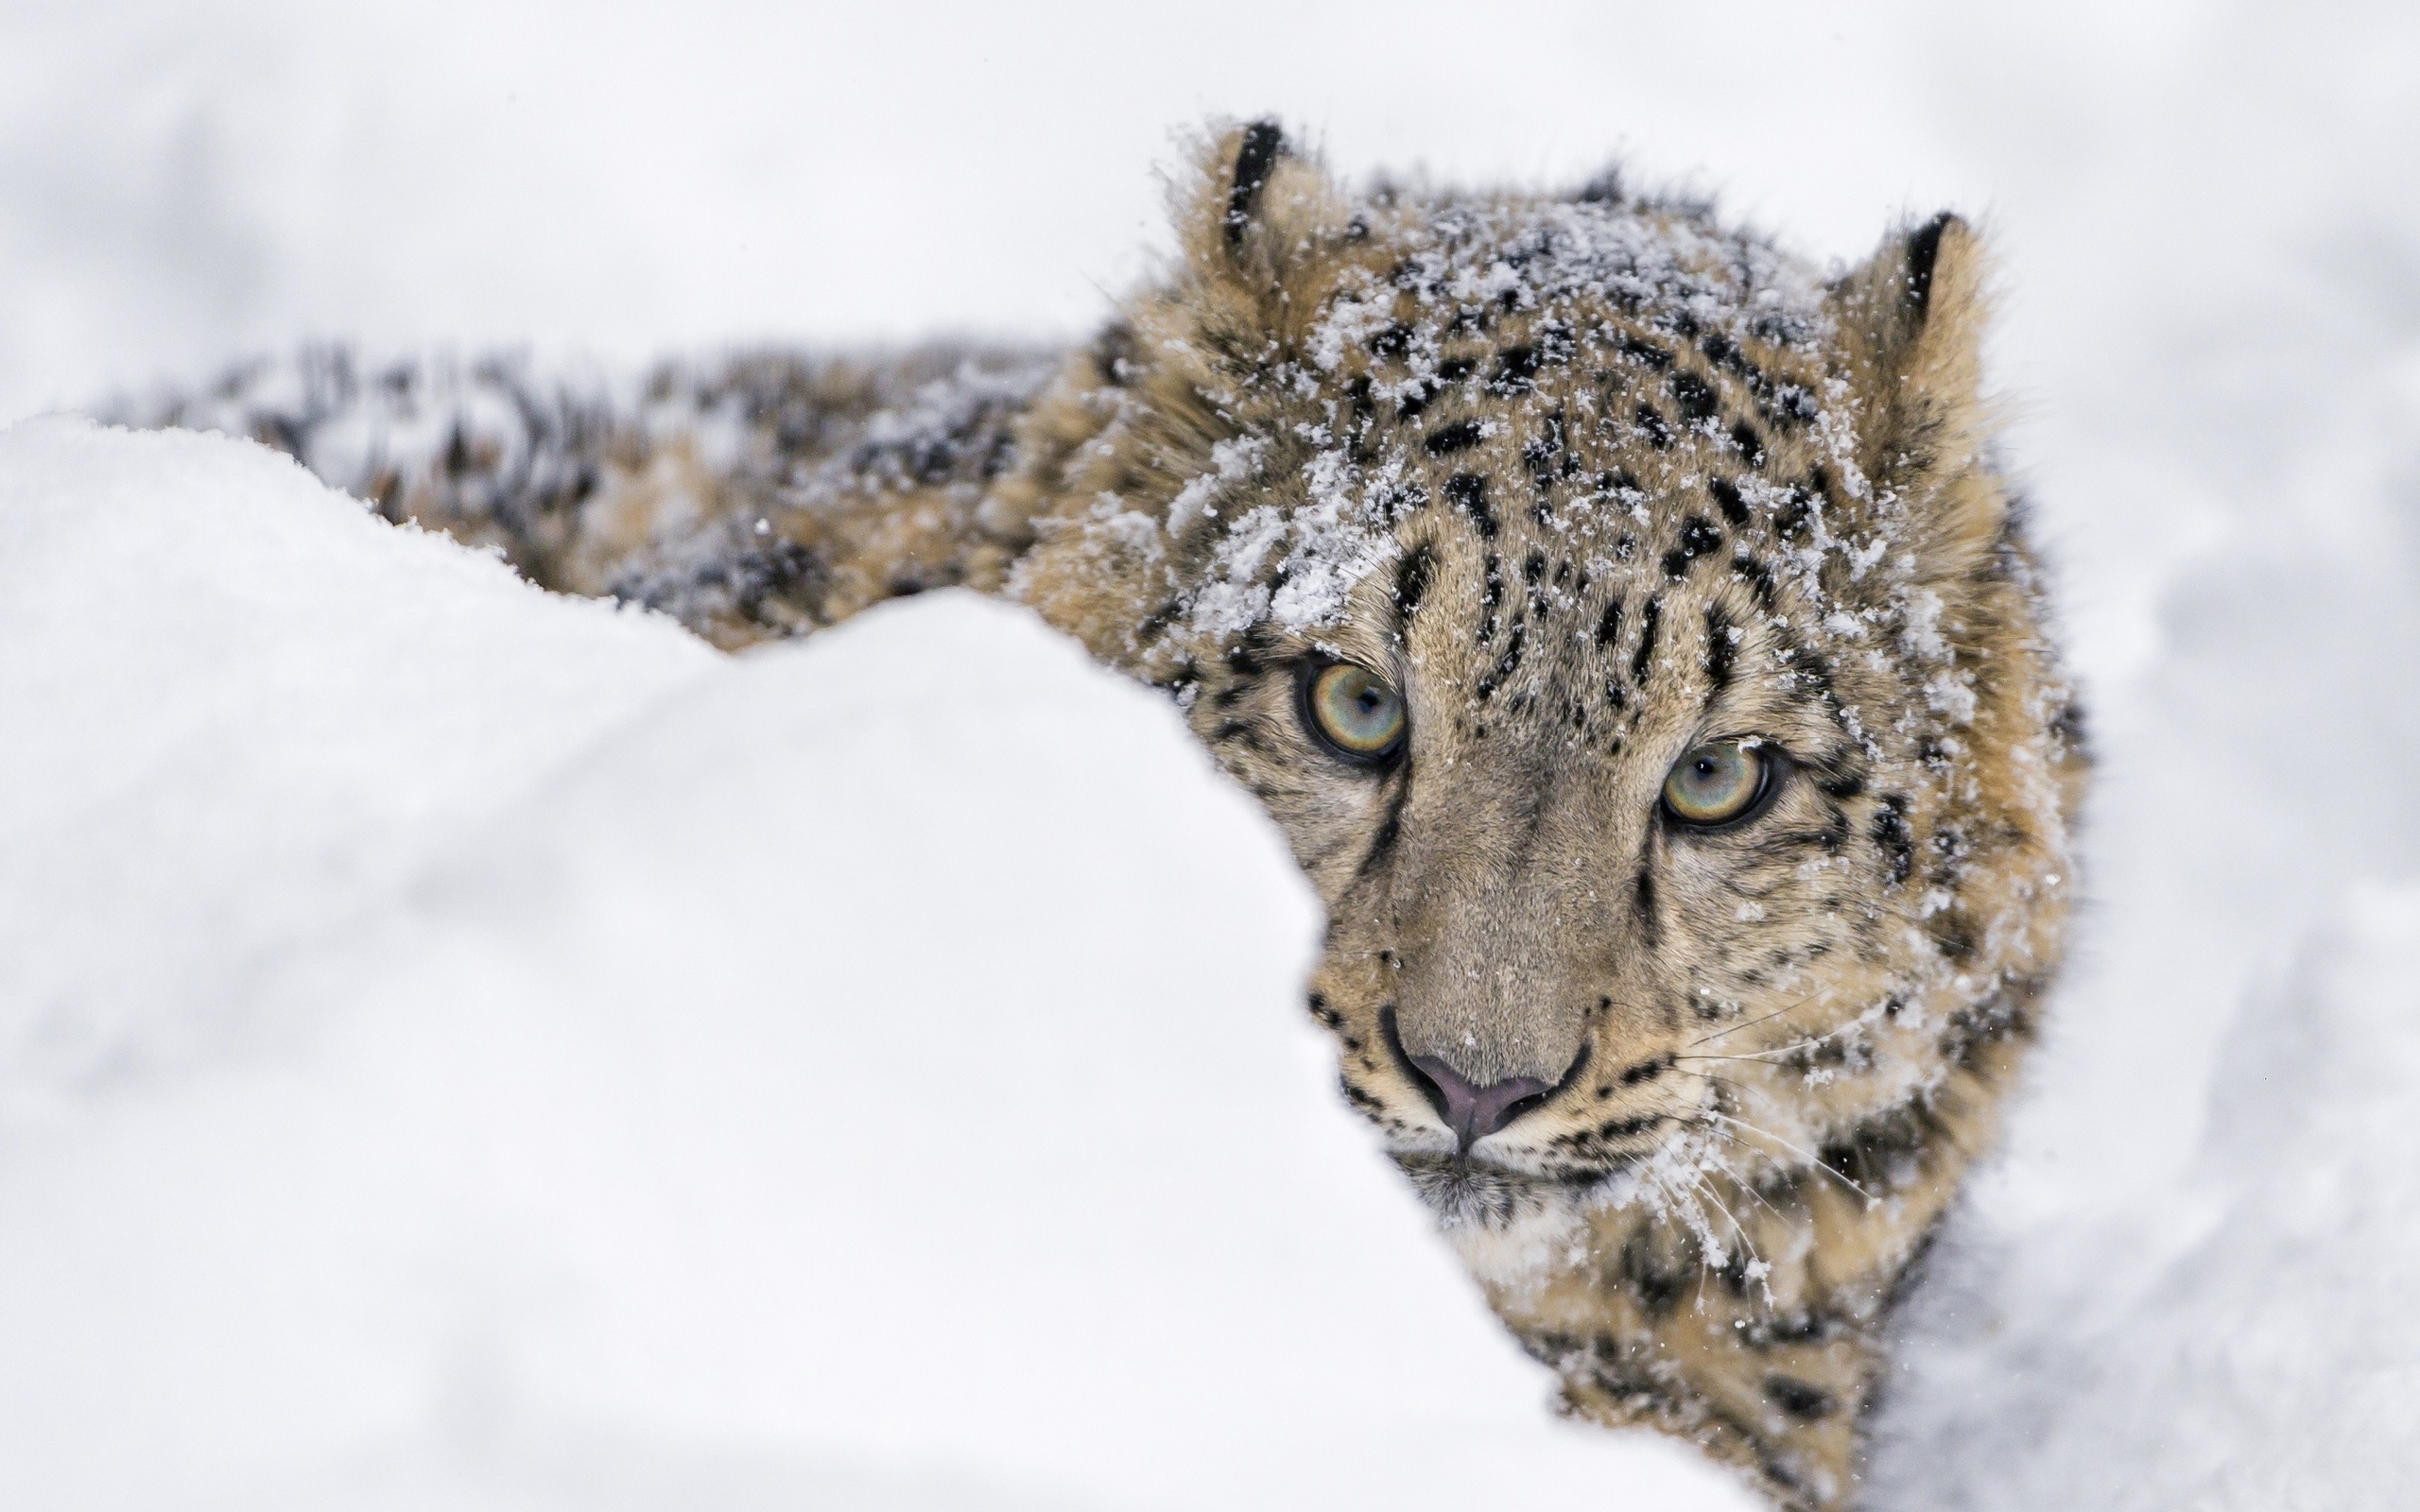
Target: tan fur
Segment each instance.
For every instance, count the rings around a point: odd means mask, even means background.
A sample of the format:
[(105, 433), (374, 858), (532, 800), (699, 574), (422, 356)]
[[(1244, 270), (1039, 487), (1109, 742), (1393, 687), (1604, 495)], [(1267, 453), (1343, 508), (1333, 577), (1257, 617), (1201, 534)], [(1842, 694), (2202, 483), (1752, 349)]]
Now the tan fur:
[[(1343, 190), (1263, 126), (1207, 142), (1174, 197), (1180, 257), (1040, 391), (1011, 364), (926, 354), (890, 370), (760, 358), (658, 383), (636, 417), (599, 404), (479, 452), (481, 436), (372, 482), (388, 509), (501, 544), (539, 581), (660, 604), (726, 646), (806, 631), (896, 593), (953, 582), (1020, 598), (1106, 662), (1170, 691), (1211, 750), (1283, 826), (1330, 916), (1309, 1006), (1338, 1040), (1345, 1095), (1374, 1124), (1510, 1328), (1561, 1376), (1569, 1411), (1604, 1423), (1651, 1422), (1740, 1466), (1793, 1508), (1855, 1503), (1859, 1427), (1881, 1380), (1877, 1338), (1910, 1265), (1994, 1128), (2060, 956), (2083, 766), (2020, 519), (1995, 467), (1979, 370), (1985, 263), (1977, 237), (1954, 218), (1890, 237), (1865, 266), (1835, 281), (1686, 203)], [(1356, 661), (1404, 691), (1411, 730), (1403, 756), (1376, 768), (1340, 762), (1306, 731), (1297, 688), (1305, 667)], [(1731, 831), (1693, 833), (1662, 816), (1657, 795), (1680, 754), (1709, 738), (1754, 738), (1787, 755), (1770, 809)], [(1530, 1077), (1553, 1091), (1463, 1153), (1409, 1061), (1435, 1056), (1476, 1084)], [(739, 416), (717, 456), (683, 415)], [(472, 487), (504, 474), (575, 478), (550, 491)], [(265, 428), (314, 462), (307, 426)]]

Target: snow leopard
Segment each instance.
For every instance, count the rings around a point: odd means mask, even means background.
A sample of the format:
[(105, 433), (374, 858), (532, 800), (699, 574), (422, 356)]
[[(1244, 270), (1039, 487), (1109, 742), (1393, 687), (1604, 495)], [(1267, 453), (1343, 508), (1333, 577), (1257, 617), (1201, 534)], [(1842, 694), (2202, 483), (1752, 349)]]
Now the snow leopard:
[(1325, 938), (1304, 1004), (1335, 1042), (1343, 1097), (1372, 1125), (1514, 1336), (1558, 1376), (1564, 1411), (1606, 1425), (1646, 1424), (1698, 1443), (1790, 1509), (1852, 1507), (1893, 1312), (2016, 1079), (2061, 959), (2086, 757), (2023, 507), (2004, 470), (1981, 371), (1988, 266), (1974, 226), (1950, 214), (1894, 229), (1861, 266), (1824, 269), (1690, 198), (1633, 193), (1612, 173), (1568, 192), (1340, 181), (1270, 121), (1208, 129), (1170, 188), (1176, 252), (1091, 338), (1064, 351), (930, 347), (857, 359), (764, 351), (663, 366), (633, 380), (543, 372), (526, 358), (381, 363), (337, 348), (241, 368), (202, 392), (122, 409), (117, 419), (232, 430), (283, 449), (382, 513), (496, 549), (540, 585), (657, 608), (726, 649), (814, 632), (885, 599), (956, 585), (1022, 602), (1108, 665), (1166, 692), (1221, 767), (1267, 807), (1325, 906)]

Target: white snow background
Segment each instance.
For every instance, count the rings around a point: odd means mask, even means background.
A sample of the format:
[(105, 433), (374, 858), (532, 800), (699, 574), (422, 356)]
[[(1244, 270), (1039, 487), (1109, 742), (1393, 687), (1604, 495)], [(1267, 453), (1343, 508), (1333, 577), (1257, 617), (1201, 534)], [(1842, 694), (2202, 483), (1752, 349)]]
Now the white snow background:
[[(112, 437), (45, 420), (0, 434), (0, 1506), (40, 1508), (1466, 1505), (1741, 1506), (1740, 1492), (1659, 1442), (1564, 1430), (1341, 1109), (1294, 998), (1316, 920), (1273, 836), (1157, 707), (1004, 609), (944, 596), (735, 662), (655, 622), (544, 597), (446, 543), (376, 526), (271, 456), (210, 438)], [(2102, 766), (2088, 828), (2092, 907), (2008, 1146), (1937, 1253), (1882, 1428), (1872, 1501), (1883, 1509), (2401, 1507), (2420, 1469), (2420, 816), (2405, 767), (2420, 732), (2420, 13), (2402, 4), (970, 7), (18, 3), (0, 15), (0, 418), (83, 402), (314, 335), (404, 346), (515, 341), (616, 361), (731, 340), (887, 340), (945, 329), (1055, 337), (1081, 331), (1161, 241), (1151, 168), (1201, 115), (1281, 112), (1346, 172), (1425, 164), (1442, 176), (1578, 179), (1618, 148), (1643, 179), (1694, 181), (1821, 257), (1862, 256), (1893, 217), (1955, 205), (1993, 232), (2005, 284), (1995, 370), (2063, 596)]]

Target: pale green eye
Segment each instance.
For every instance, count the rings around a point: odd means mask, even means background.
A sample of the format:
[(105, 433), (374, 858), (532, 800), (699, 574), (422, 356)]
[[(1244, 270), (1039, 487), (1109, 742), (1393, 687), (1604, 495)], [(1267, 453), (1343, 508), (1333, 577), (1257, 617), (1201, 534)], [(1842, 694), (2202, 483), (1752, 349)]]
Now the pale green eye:
[(1350, 662), (1336, 662), (1317, 669), (1305, 683), (1304, 702), (1306, 720), (1315, 733), (1339, 755), (1355, 762), (1383, 761), (1400, 746), (1407, 725), (1407, 713), (1400, 696), (1373, 671)]
[(1740, 741), (1720, 741), (1701, 746), (1686, 752), (1668, 773), (1663, 787), (1663, 802), (1675, 819), (1695, 826), (1717, 826), (1738, 819), (1755, 806), (1769, 782), (1769, 761), (1759, 748)]

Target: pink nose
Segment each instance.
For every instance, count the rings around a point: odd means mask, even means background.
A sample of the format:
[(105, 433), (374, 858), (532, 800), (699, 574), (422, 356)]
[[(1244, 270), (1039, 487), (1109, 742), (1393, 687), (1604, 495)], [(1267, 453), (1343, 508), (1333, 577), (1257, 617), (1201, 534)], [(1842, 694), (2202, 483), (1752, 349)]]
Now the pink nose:
[(1542, 1102), (1551, 1089), (1547, 1082), (1529, 1077), (1513, 1077), (1482, 1087), (1472, 1084), (1438, 1056), (1413, 1056), (1407, 1058), (1418, 1074), (1432, 1104), (1457, 1137), (1460, 1151), (1467, 1152), (1476, 1141), (1496, 1132)]

